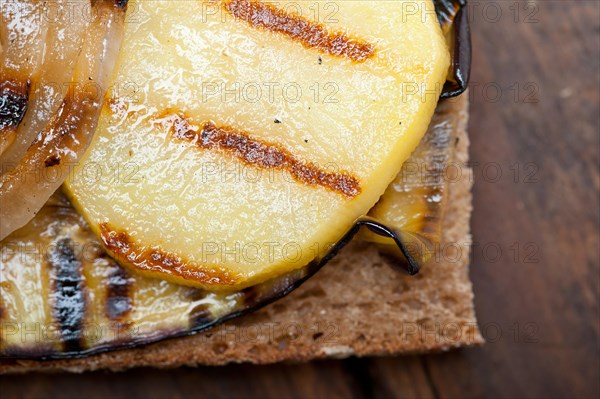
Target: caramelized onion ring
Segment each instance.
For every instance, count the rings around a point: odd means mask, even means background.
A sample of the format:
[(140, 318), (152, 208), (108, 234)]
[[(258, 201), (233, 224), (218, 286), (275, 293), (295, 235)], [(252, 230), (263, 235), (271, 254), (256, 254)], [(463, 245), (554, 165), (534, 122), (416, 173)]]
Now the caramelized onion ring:
[(40, 75), (44, 51), (44, 44), (47, 35), (49, 24), (47, 19), (43, 17), (44, 3), (33, 0), (28, 1), (3, 2), (0, 8), (0, 50), (0, 155), (12, 144), (17, 136), (18, 127), (28, 106), (28, 102), (31, 97), (29, 92), (32, 79), (36, 79)]
[(45, 127), (60, 105), (69, 86), (77, 57), (80, 52), (85, 31), (89, 25), (90, 19), (83, 17), (85, 11), (89, 9), (90, 4), (89, 0), (62, 0), (52, 3), (52, 7), (48, 8), (42, 17), (48, 24), (44, 57), (41, 67), (42, 73), (34, 79), (28, 111), (16, 130), (13, 142), (0, 147), (0, 161), (3, 173), (14, 168), (37, 136)]
[(77, 83), (60, 104), (58, 110), (38, 136), (15, 168), (3, 174), (0, 178), (0, 240), (29, 221), (67, 177), (70, 169), (84, 153), (92, 138), (104, 100), (104, 95), (119, 52), (123, 36), (126, 1), (108, 0), (100, 0), (92, 3), (93, 18), (83, 40), (83, 45), (76, 62), (72, 81)]

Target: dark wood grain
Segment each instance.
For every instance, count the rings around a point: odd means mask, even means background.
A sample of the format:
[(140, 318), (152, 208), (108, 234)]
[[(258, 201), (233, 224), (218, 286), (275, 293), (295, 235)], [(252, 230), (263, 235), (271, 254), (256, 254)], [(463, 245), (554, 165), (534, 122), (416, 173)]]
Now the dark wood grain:
[(454, 351), (447, 354), (318, 362), (299, 365), (204, 367), (162, 371), (141, 369), (119, 374), (91, 373), (79, 376), (67, 375), (4, 376), (0, 380), (0, 398), (36, 397), (149, 398), (200, 396), (209, 397), (270, 397), (274, 398), (315, 397), (422, 397), (426, 398), (517, 397), (600, 397), (599, 229), (600, 187), (599, 161), (600, 10), (598, 1), (577, 1), (497, 2), (471, 1), (474, 56), (471, 92), (472, 106), (470, 127), (475, 184), (472, 227), (475, 243), (471, 272), (475, 290), (477, 314), (488, 343), (481, 348)]
[[(490, 342), (483, 348), (436, 358), (427, 356), (433, 378), (442, 397), (475, 396), (521, 397), (599, 397), (599, 309), (598, 194), (600, 178), (598, 171), (599, 105), (599, 20), (597, 2), (552, 1), (537, 3), (536, 21), (489, 23), (475, 16), (473, 42), (475, 50), (474, 81), (482, 87), (491, 82), (503, 89), (498, 103), (474, 89), (471, 118), (472, 158), (479, 166), (475, 166), (473, 237), (480, 245), (475, 248), (471, 271), (476, 297), (476, 309), (484, 333)], [(484, 251), (495, 242), (504, 254), (496, 263), (494, 253)], [(502, 178), (494, 182), (494, 168), (484, 168), (495, 163), (500, 166)], [(511, 20), (511, 2), (502, 2), (500, 7)], [(534, 88), (532, 102), (526, 102), (527, 84)], [(510, 87), (519, 84), (518, 98)], [(515, 165), (520, 166), (521, 176), (514, 175)], [(503, 335), (492, 340), (497, 330)]]

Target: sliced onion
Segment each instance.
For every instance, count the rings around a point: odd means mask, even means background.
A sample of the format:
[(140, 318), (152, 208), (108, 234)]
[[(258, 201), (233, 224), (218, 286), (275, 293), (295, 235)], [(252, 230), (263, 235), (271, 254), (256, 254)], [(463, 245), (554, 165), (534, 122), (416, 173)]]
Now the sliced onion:
[(72, 166), (80, 159), (90, 142), (95, 130), (104, 99), (104, 95), (118, 56), (123, 36), (126, 1), (103, 0), (92, 2), (93, 18), (83, 40), (83, 45), (75, 65), (72, 81), (80, 83), (74, 86), (74, 90), (66, 96), (49, 122), (36, 138), (16, 167), (0, 176), (0, 240), (29, 221), (67, 177)]
[(44, 17), (45, 2), (34, 0), (22, 1), (3, 1), (0, 10), (2, 24), (0, 38), (3, 48), (1, 66), (3, 77), (7, 74), (12, 75), (28, 76), (39, 71), (44, 51), (44, 44), (49, 26), (48, 19)]
[(45, 51), (41, 68), (43, 73), (33, 77), (31, 93), (27, 112), (16, 130), (14, 142), (9, 145), (4, 144), (4, 151), (0, 148), (0, 162), (3, 173), (14, 168), (23, 156), (38, 134), (42, 131), (59, 107), (68, 88), (82, 43), (85, 31), (89, 25), (90, 18), (84, 18), (84, 11), (90, 9), (90, 0), (61, 0), (51, 3), (45, 11), (42, 18), (48, 26), (45, 45)]
[(0, 155), (12, 144), (17, 136), (17, 130), (27, 109), (30, 97), (29, 92), (31, 81), (40, 75), (44, 53), (44, 43), (46, 39), (49, 24), (47, 19), (43, 18), (44, 2), (34, 1), (11, 1), (2, 3), (0, 9), (1, 22), (0, 28)]

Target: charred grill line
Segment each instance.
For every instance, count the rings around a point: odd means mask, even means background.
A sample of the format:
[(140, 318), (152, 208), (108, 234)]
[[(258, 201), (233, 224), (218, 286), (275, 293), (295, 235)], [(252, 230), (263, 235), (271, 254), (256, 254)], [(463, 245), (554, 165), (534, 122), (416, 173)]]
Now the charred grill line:
[(114, 271), (108, 278), (106, 292), (106, 307), (105, 309), (107, 318), (114, 321), (123, 321), (130, 313), (132, 309), (133, 301), (131, 297), (132, 289), (132, 279), (128, 272), (122, 267), (115, 264), (114, 267)]
[(189, 279), (213, 285), (232, 285), (237, 281), (237, 277), (225, 271), (217, 269), (197, 270), (197, 265), (188, 262), (175, 254), (163, 251), (157, 248), (147, 248), (138, 246), (130, 235), (125, 231), (118, 231), (114, 229), (107, 223), (103, 223), (99, 225), (101, 241), (108, 252), (116, 259), (128, 264), (138, 270), (153, 272), (161, 272), (167, 275), (177, 276), (185, 279)]
[(23, 82), (17, 82), (8, 80), (0, 83), (0, 134), (4, 134), (4, 132), (10, 129), (16, 129), (26, 113), (28, 103), (31, 84), (30, 80)]
[(207, 291), (206, 291), (202, 289), (189, 287), (189, 291), (185, 294), (185, 298), (190, 300), (193, 301), (198, 301), (204, 299), (207, 295)]
[(199, 304), (193, 308), (189, 315), (189, 320), (190, 328), (192, 329), (204, 326), (211, 323), (215, 321), (215, 319), (212, 314), (210, 310), (210, 306), (207, 304)]
[(86, 125), (92, 117), (93, 110), (97, 101), (96, 94), (87, 93), (82, 90), (76, 93), (74, 98), (65, 97), (56, 114), (45, 129), (45, 130), (38, 135), (28, 150), (28, 153), (34, 154), (32, 158), (41, 158), (46, 152), (50, 153), (44, 158), (44, 162), (51, 156), (61, 148), (76, 148), (77, 145), (81, 145), (80, 141), (83, 141), (86, 133)]
[(255, 286), (252, 286), (247, 288), (242, 291), (243, 294), (244, 304), (249, 307), (257, 304), (257, 300), (260, 296), (259, 287)]
[(243, 0), (231, 0), (224, 3), (224, 8), (235, 17), (244, 21), (253, 27), (265, 29), (269, 31), (280, 33), (303, 44), (305, 47), (317, 49), (335, 56), (346, 57), (356, 62), (362, 62), (372, 57), (375, 52), (374, 45), (365, 41), (348, 37), (346, 34), (330, 32), (321, 24), (311, 21), (301, 16), (288, 13), (274, 6), (257, 1)]
[[(423, 216), (423, 224), (420, 229), (421, 235), (428, 236), (437, 234), (439, 229), (439, 222), (441, 218), (439, 214), (439, 209), (440, 207), (438, 203), (434, 203), (430, 201), (426, 201), (426, 205), (428, 209), (429, 214)], [(442, 194), (441, 190), (437, 190), (431, 193), (439, 193), (439, 195), (443, 195)]]
[(352, 198), (360, 194), (361, 190), (359, 180), (346, 172), (338, 173), (325, 171), (313, 163), (301, 161), (287, 150), (276, 145), (264, 142), (250, 137), (249, 133), (225, 126), (216, 126), (213, 122), (208, 122), (200, 129), (191, 125), (183, 114), (174, 114), (162, 119), (168, 123), (168, 127), (175, 138), (193, 143), (199, 148), (224, 150), (228, 153), (249, 164), (264, 168), (285, 170), (295, 179), (302, 183), (310, 185), (317, 185), (340, 193), (347, 197)]
[(66, 352), (79, 351), (85, 349), (83, 338), (83, 326), (85, 318), (86, 304), (84, 292), (84, 279), (82, 275), (82, 265), (75, 253), (72, 242), (69, 238), (64, 238), (57, 241), (57, 245), (50, 250), (47, 259), (50, 269), (51, 281), (54, 291), (51, 299), (53, 316), (57, 323), (60, 330), (60, 335)]

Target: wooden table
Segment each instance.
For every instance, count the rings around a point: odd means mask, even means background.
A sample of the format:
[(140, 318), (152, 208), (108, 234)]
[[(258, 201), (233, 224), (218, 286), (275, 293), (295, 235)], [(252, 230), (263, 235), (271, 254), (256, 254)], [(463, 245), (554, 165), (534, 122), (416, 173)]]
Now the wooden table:
[(472, 228), (476, 244), (471, 268), (478, 318), (488, 342), (484, 347), (432, 355), (326, 361), (296, 365), (205, 367), (165, 371), (137, 370), (114, 375), (100, 372), (81, 375), (4, 376), (0, 380), (0, 397), (79, 397), (176, 398), (190, 395), (212, 397), (377, 397), (600, 397), (599, 231), (599, 130), (600, 12), (598, 0), (521, 2), (472, 0), (471, 5), (474, 57), (471, 91), (472, 107), (470, 129), (475, 176)]

